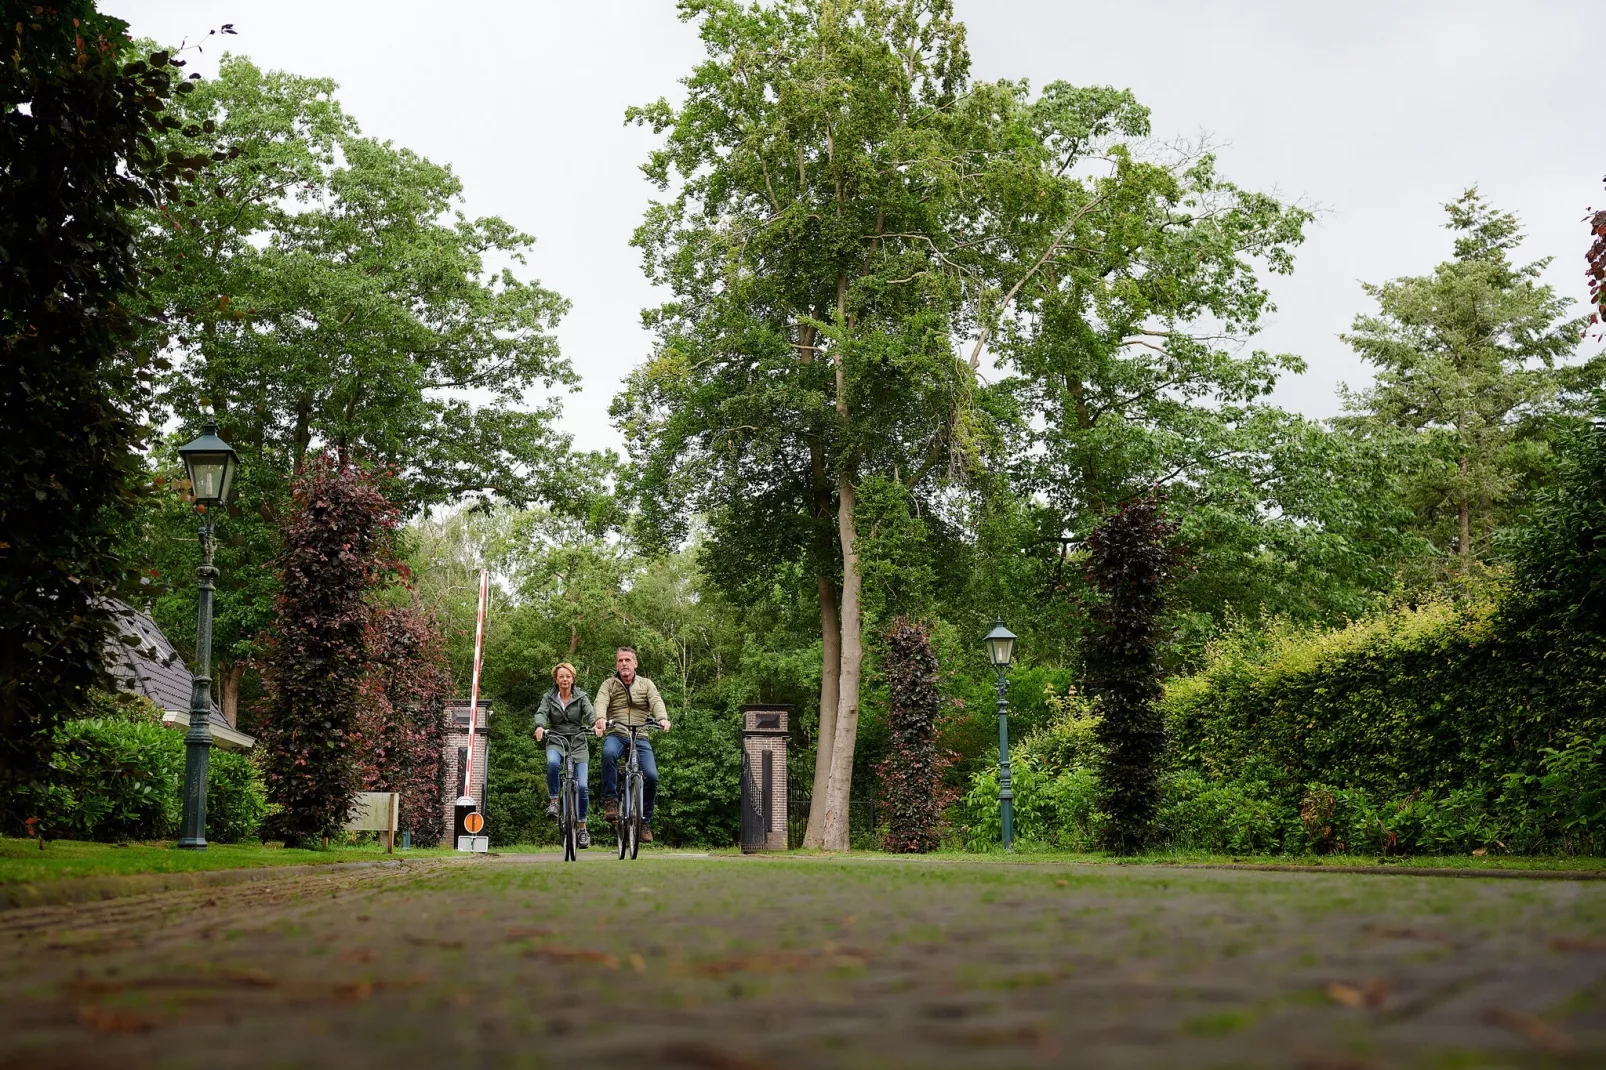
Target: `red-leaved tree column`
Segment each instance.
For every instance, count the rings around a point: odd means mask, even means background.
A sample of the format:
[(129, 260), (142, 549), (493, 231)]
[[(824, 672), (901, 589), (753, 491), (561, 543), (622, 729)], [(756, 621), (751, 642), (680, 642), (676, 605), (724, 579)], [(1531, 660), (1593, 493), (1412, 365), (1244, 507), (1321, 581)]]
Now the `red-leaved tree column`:
[(269, 634), (264, 679), (267, 693), (262, 709), (260, 743), (269, 801), (283, 808), (265, 824), (264, 835), (299, 846), (340, 831), (361, 782), (356, 732), (363, 703), (363, 688), (370, 675), (370, 636), (373, 614), (370, 592), (393, 581), (396, 569), (391, 546), (398, 515), (368, 472), (319, 457), (310, 463), (295, 485), (293, 504), (281, 526), (282, 549), (275, 563), (281, 584), (276, 620)]
[(937, 660), (931, 648), (929, 629), (924, 623), (899, 616), (887, 631), (881, 670), (890, 690), (888, 715), (891, 738), (890, 752), (878, 769), (878, 781), (889, 826), (883, 849), (898, 853), (925, 853), (936, 849), (940, 842), (940, 773), (935, 736), (940, 703)]

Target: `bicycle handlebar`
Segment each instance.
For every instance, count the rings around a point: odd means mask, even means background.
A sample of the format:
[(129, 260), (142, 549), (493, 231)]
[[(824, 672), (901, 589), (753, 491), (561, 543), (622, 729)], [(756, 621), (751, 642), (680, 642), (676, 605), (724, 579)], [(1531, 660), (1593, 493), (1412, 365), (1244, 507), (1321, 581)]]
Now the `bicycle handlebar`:
[(633, 725), (626, 722), (608, 719), (604, 721), (606, 728), (613, 728), (615, 727), (627, 729), (633, 732), (638, 729), (664, 731), (657, 720), (650, 721), (644, 724)]

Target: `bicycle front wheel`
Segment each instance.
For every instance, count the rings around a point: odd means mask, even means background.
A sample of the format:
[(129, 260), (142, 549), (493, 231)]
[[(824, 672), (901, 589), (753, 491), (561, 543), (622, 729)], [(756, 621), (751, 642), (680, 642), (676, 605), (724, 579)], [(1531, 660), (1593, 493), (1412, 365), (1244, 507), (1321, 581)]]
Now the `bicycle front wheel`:
[(571, 778), (564, 786), (561, 828), (565, 861), (575, 861), (577, 857), (576, 837), (577, 815), (577, 801), (575, 784)]
[(621, 861), (627, 857), (628, 849), (628, 836), (627, 832), (628, 820), (629, 795), (628, 790), (623, 793), (622, 804), (613, 824), (618, 848), (618, 857)]
[(630, 785), (629, 854), (631, 859), (637, 858), (640, 844), (640, 835), (643, 819), (643, 778), (638, 774), (631, 778)]

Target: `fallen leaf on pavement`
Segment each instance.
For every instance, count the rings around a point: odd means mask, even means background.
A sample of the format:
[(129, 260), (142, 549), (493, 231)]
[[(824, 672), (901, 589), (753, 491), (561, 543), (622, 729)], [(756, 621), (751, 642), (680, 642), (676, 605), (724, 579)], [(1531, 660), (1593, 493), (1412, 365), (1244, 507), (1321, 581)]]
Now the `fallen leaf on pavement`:
[(1406, 927), (1387, 927), (1373, 924), (1364, 927), (1364, 931), (1376, 936), (1392, 939), (1400, 939), (1442, 943), (1454, 943), (1453, 937), (1435, 931)]
[(1554, 950), (1606, 950), (1606, 940), (1585, 938), (1558, 937), (1551, 940), (1550, 945)]
[(78, 1015), (80, 1023), (97, 1032), (104, 1033), (118, 1033), (141, 1034), (149, 1031), (155, 1027), (156, 1021), (130, 1011), (114, 1008), (102, 1008), (91, 1005), (80, 1006)]
[(273, 987), (278, 983), (276, 979), (264, 971), (256, 969), (226, 971), (222, 976), (227, 980), (237, 984), (253, 987)]
[(1382, 1006), (1392, 990), (1392, 983), (1386, 980), (1373, 980), (1358, 986), (1340, 982), (1329, 983), (1326, 988), (1327, 995), (1335, 1002), (1348, 1007), (1374, 1009)]
[(505, 935), (514, 939), (524, 938), (543, 937), (555, 935), (556, 930), (548, 927), (515, 926), (505, 929)]
[(336, 985), (333, 994), (334, 1001), (338, 1005), (349, 1005), (364, 1002), (372, 996), (375, 987), (372, 981), (358, 981)]
[(1530, 1014), (1503, 1008), (1493, 1008), (1485, 1012), (1485, 1021), (1517, 1033), (1536, 1045), (1552, 1053), (1565, 1053), (1574, 1050), (1570, 1039), (1548, 1023)]
[(609, 969), (619, 969), (619, 960), (615, 955), (597, 950), (557, 947), (532, 948), (524, 952), (525, 957), (545, 958), (560, 962), (591, 962), (599, 964)]
[(370, 963), (378, 960), (378, 953), (371, 948), (363, 947), (351, 947), (342, 951), (339, 957), (341, 961), (349, 963)]
[(405, 939), (411, 945), (421, 947), (428, 947), (451, 950), (461, 949), (463, 945), (462, 939), (448, 940), (424, 938), (406, 934)]
[(847, 967), (863, 967), (874, 957), (870, 952), (854, 948), (830, 949), (809, 953), (774, 951), (756, 953), (678, 967), (676, 972), (712, 977), (721, 977), (730, 973), (796, 973)]

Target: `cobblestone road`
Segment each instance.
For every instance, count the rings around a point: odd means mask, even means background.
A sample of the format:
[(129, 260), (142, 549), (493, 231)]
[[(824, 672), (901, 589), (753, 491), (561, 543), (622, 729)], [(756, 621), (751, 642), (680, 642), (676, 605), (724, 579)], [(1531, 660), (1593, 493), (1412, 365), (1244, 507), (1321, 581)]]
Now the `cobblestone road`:
[(861, 860), (695, 858), (654, 854), (628, 864), (593, 853), (581, 866), (508, 858), (273, 879), (215, 889), (0, 912), (0, 1067), (59, 1068), (339, 1066), (374, 1067), (673, 1066), (727, 1070), (751, 1068), (990, 1066), (1365, 1068), (1606, 1065), (1606, 882), (1489, 880), (1109, 867)]

